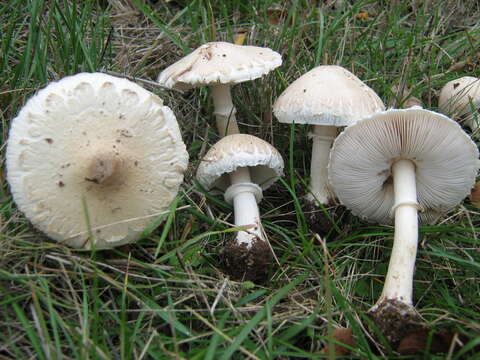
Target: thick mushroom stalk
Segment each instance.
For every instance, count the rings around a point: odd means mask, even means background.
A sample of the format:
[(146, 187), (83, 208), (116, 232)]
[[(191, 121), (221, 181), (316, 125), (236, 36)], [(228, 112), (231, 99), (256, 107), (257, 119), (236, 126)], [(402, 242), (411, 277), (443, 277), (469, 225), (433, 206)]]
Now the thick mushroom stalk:
[(412, 305), (412, 295), (414, 270), (418, 241), (418, 219), (417, 215), (419, 206), (417, 200), (415, 170), (415, 166), (412, 161), (403, 159), (394, 163), (392, 167), (394, 191), (395, 203), (393, 210), (395, 215), (395, 225), (394, 242), (384, 286), (381, 297), (376, 304), (380, 304), (385, 301), (398, 301), (410, 306)]
[(312, 149), (312, 154), (310, 176), (310, 191), (306, 196), (306, 200), (314, 203), (317, 201), (322, 204), (328, 204), (331, 198), (331, 194), (329, 190), (328, 181), (328, 164), (331, 146), (337, 134), (337, 128), (334, 126), (327, 126), (315, 125), (312, 137), (313, 142)]
[(393, 109), (370, 116), (345, 129), (334, 142), (329, 163), (329, 180), (339, 200), (355, 214), (372, 221), (387, 224), (395, 221), (394, 242), (384, 288), (379, 300), (368, 312), (385, 338), (394, 348), (406, 336), (411, 335), (411, 331), (422, 325), (412, 303), (413, 277), (418, 239), (418, 217), (426, 224), (438, 218), (439, 214), (455, 206), (468, 194), (475, 180), (479, 165), (477, 146), (454, 121), (438, 113), (415, 107), (407, 109)]
[(216, 119), (217, 129), (221, 138), (228, 135), (240, 133), (236, 119), (235, 112), (236, 114), (236, 110), (233, 104), (231, 96), (230, 85), (224, 84), (220, 84), (211, 87), (214, 104), (214, 112)]
[(412, 304), (413, 280), (418, 241), (418, 207), (416, 188), (415, 165), (412, 161), (403, 159), (395, 162), (392, 166), (394, 194), (395, 202), (393, 208), (395, 219), (395, 225), (394, 242), (384, 286), (381, 296), (375, 305), (370, 309), (369, 313), (388, 339), (390, 343), (395, 344), (400, 340), (403, 334), (411, 328), (418, 326), (419, 320), (418, 314)]
[(247, 230), (238, 232), (236, 238), (236, 244), (239, 246), (245, 246), (249, 250), (256, 241), (265, 241), (263, 234), (258, 204), (262, 197), (262, 191), (259, 186), (251, 182), (250, 174), (247, 168), (242, 167), (230, 174), (231, 186), (225, 191), (225, 198), (227, 202), (233, 203), (234, 209), (235, 226), (248, 226)]

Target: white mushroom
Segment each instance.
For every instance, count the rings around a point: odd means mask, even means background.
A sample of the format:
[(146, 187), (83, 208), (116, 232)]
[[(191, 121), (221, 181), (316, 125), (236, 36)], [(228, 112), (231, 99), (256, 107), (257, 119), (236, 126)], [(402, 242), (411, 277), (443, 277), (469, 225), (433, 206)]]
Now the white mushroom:
[(339, 200), (356, 215), (375, 222), (388, 223), (395, 222), (394, 243), (382, 295), (370, 312), (389, 340), (395, 343), (400, 339), (411, 324), (415, 323), (417, 316), (412, 303), (413, 278), (418, 239), (418, 210), (424, 222), (430, 221), (459, 203), (471, 192), (479, 166), (477, 147), (457, 123), (443, 115), (419, 108), (411, 108), (403, 110), (391, 110), (376, 114), (349, 127), (337, 137), (332, 148), (329, 169), (329, 180)]
[(440, 111), (450, 116), (455, 120), (464, 122), (473, 132), (479, 128), (479, 120), (480, 113), (478, 109), (480, 108), (480, 78), (470, 76), (466, 76), (461, 78), (453, 80), (444, 85), (440, 93), (438, 106)]
[(225, 200), (234, 206), (235, 226), (247, 226), (246, 230), (238, 232), (235, 240), (227, 247), (226, 256), (230, 272), (235, 276), (253, 280), (265, 275), (265, 267), (271, 258), (271, 252), (265, 238), (257, 203), (262, 200), (262, 191), (268, 188), (277, 178), (283, 174), (283, 159), (277, 150), (266, 142), (254, 136), (243, 134), (234, 134), (223, 138), (210, 149), (201, 161), (197, 173), (198, 180), (207, 190), (216, 189), (224, 192)]
[(337, 127), (352, 125), (357, 121), (373, 113), (384, 110), (384, 104), (375, 92), (349, 71), (339, 66), (329, 65), (323, 65), (315, 68), (306, 73), (292, 83), (280, 96), (275, 103), (273, 109), (275, 115), (279, 121), (285, 123), (308, 124), (314, 125), (312, 134), (313, 142), (310, 179), (310, 192), (306, 199), (312, 202), (317, 201), (322, 204), (328, 204), (331, 196), (328, 186), (327, 166), (331, 145), (337, 134)]
[(164, 86), (184, 90), (196, 87), (211, 86), (218, 131), (221, 137), (231, 134), (239, 133), (238, 127), (235, 116), (236, 111), (231, 100), (230, 85), (236, 84), (261, 77), (281, 65), (282, 61), (280, 54), (268, 48), (252, 46), (237, 45), (225, 42), (210, 42), (201, 46), (188, 55), (162, 71), (158, 78), (158, 82)]
[(166, 212), (170, 203), (176, 196), (188, 163), (188, 156), (174, 115), (168, 107), (164, 106), (161, 99), (130, 81), (99, 73), (81, 73), (50, 84), (30, 99), (12, 122), (6, 154), (7, 178), (15, 201), (19, 209), (29, 218), (33, 225), (55, 240), (77, 248), (110, 248), (136, 240), (145, 228), (153, 219)]

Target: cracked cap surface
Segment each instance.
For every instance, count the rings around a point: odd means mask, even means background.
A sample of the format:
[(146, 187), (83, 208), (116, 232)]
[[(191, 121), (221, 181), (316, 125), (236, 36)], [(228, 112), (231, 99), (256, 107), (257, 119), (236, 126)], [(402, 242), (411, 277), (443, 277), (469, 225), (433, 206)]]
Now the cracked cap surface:
[[(7, 177), (14, 199), (19, 209), (29, 218), (33, 225), (54, 239), (73, 247), (108, 248), (121, 245), (136, 240), (148, 224), (161, 213), (165, 212), (177, 193), (188, 163), (188, 156), (173, 112), (163, 104), (160, 98), (130, 81), (99, 73), (82, 73), (53, 82), (29, 99), (11, 125), (6, 155)], [(87, 177), (92, 168), (97, 172), (97, 166), (114, 175), (108, 182), (99, 183)], [(104, 165), (105, 158), (109, 166)]]

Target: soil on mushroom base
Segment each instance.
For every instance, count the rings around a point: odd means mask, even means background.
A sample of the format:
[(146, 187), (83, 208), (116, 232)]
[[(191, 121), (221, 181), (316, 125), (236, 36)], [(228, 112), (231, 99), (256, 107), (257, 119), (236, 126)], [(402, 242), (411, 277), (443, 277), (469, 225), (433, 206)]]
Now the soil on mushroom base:
[(345, 207), (340, 205), (336, 206), (329, 206), (324, 210), (322, 209), (314, 203), (308, 200), (304, 197), (301, 201), (302, 208), (308, 228), (313, 232), (318, 234), (322, 237), (331, 234), (326, 240), (333, 240), (335, 237), (334, 222), (338, 227), (342, 228), (342, 224), (349, 224), (350, 214)]
[(367, 313), (393, 348), (397, 348), (401, 340), (408, 336), (411, 333), (423, 328), (419, 315), (414, 308), (400, 301), (393, 299), (388, 299), (379, 304), (375, 309)]
[(223, 258), (222, 264), (225, 270), (233, 279), (242, 280), (247, 280), (259, 283), (267, 281), (268, 269), (272, 262), (272, 256), (271, 249), (265, 241), (257, 238), (249, 249), (245, 243), (239, 244), (234, 239), (229, 242), (224, 249), (221, 254)]

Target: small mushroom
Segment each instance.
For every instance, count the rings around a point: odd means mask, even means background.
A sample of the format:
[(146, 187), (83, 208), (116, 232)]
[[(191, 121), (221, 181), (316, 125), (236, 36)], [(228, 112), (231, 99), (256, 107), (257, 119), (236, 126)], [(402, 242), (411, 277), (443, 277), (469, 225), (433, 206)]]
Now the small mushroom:
[(328, 204), (331, 199), (331, 195), (328, 185), (327, 166), (331, 146), (337, 134), (337, 127), (352, 125), (357, 121), (373, 113), (384, 110), (384, 104), (375, 92), (349, 71), (339, 66), (331, 65), (323, 65), (315, 68), (306, 73), (292, 83), (280, 96), (276, 101), (273, 108), (274, 113), (280, 122), (286, 123), (307, 124), (313, 124), (313, 142), (310, 177), (310, 192), (307, 196), (307, 200), (313, 203), (317, 201), (322, 204)]
[(423, 222), (430, 222), (459, 203), (471, 192), (479, 166), (477, 147), (456, 122), (441, 114), (418, 108), (391, 110), (373, 115), (347, 128), (335, 140), (331, 153), (329, 168), (329, 180), (339, 200), (356, 215), (371, 221), (386, 224), (395, 223), (394, 242), (384, 286), (381, 296), (369, 313), (391, 343), (396, 344), (419, 321), (412, 302), (414, 268), (418, 241), (418, 211)]
[(188, 155), (173, 112), (163, 104), (160, 98), (130, 81), (99, 73), (81, 73), (50, 84), (30, 99), (11, 124), (6, 155), (7, 179), (17, 206), (36, 227), (55, 240), (77, 248), (109, 248), (135, 241), (150, 222), (166, 211), (177, 193), (188, 164)]
[(467, 76), (451, 81), (445, 84), (440, 93), (438, 107), (441, 112), (450, 116), (457, 121), (462, 122), (473, 131), (475, 131), (479, 128), (480, 104), (480, 78), (470, 76)]
[(232, 102), (230, 86), (239, 83), (259, 78), (281, 65), (282, 61), (280, 54), (268, 48), (252, 46), (237, 45), (225, 42), (210, 42), (201, 46), (191, 53), (178, 61), (161, 72), (157, 81), (164, 86), (184, 90), (196, 87), (211, 86), (218, 132), (221, 137), (231, 134), (237, 134), (239, 131), (235, 116), (236, 111)]
[(262, 191), (270, 187), (283, 172), (283, 159), (277, 150), (268, 143), (252, 135), (240, 134), (235, 134), (224, 137), (209, 150), (200, 163), (197, 173), (198, 180), (207, 190), (214, 189), (224, 192), (225, 200), (234, 206), (235, 226), (246, 226), (246, 229), (238, 232), (234, 241), (228, 243), (225, 254), (227, 269), (234, 277), (259, 281), (264, 279), (266, 272), (266, 268), (271, 261), (271, 251), (264, 234), (257, 203), (263, 198)]

